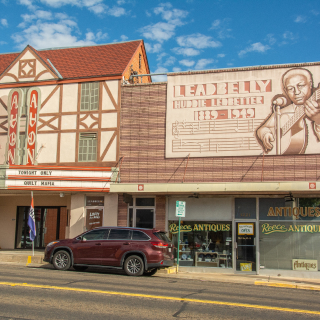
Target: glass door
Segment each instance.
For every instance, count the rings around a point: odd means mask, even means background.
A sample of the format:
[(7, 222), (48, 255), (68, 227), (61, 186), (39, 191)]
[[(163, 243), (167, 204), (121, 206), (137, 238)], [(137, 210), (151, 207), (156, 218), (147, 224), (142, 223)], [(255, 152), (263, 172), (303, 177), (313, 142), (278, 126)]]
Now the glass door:
[(236, 271), (245, 272), (251, 272), (256, 271), (256, 227), (255, 222), (249, 222), (236, 222), (236, 241), (235, 245), (236, 249)]

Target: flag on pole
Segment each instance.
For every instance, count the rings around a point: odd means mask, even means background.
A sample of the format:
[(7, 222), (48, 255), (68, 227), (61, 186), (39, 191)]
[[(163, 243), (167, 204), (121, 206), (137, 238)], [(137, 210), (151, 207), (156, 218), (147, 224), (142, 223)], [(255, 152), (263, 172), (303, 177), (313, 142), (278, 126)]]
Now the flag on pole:
[(32, 193), (32, 198), (31, 205), (29, 210), (28, 221), (28, 225), (30, 229), (30, 240), (33, 242), (36, 236), (36, 228), (35, 223), (34, 206), (33, 199), (33, 195)]

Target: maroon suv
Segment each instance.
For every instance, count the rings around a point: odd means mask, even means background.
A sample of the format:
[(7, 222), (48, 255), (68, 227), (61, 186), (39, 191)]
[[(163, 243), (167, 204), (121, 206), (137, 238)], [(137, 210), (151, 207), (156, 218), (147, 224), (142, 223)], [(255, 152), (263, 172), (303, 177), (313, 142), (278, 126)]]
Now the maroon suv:
[(173, 246), (165, 233), (155, 229), (150, 229), (119, 227), (100, 227), (84, 233), (72, 239), (60, 240), (53, 241), (47, 245), (45, 252), (44, 261), (52, 263), (55, 268), (59, 270), (66, 270), (72, 267), (76, 270), (81, 271), (86, 269), (90, 266), (95, 266), (122, 269), (129, 275), (135, 276), (146, 275), (152, 275), (156, 273), (158, 269), (172, 266), (174, 261), (173, 252)]

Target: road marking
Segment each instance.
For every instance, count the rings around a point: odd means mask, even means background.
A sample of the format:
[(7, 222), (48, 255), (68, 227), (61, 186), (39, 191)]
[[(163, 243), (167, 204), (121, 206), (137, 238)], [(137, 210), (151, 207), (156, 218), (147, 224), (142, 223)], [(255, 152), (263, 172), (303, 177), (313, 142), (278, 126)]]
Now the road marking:
[(1, 282), (0, 281), (0, 285), (9, 286), (14, 286), (34, 288), (59, 290), (79, 292), (94, 293), (113, 295), (125, 296), (136, 297), (149, 298), (163, 300), (170, 300), (184, 302), (191, 302), (198, 303), (219, 305), (239, 307), (277, 311), (289, 312), (294, 313), (315, 314), (320, 315), (320, 311), (316, 311), (308, 310), (287, 308), (267, 306), (250, 304), (229, 302), (215, 301), (195, 299), (174, 297), (166, 296), (162, 296), (142, 294), (133, 293), (119, 292), (100, 290), (88, 289), (63, 287), (46, 285), (42, 285), (23, 283)]

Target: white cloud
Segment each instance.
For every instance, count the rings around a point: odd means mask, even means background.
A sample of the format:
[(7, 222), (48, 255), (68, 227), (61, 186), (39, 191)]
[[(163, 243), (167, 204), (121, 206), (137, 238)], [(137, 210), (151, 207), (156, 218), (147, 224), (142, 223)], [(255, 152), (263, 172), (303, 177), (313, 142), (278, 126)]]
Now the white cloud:
[(195, 56), (200, 54), (200, 51), (193, 48), (189, 48), (175, 47), (177, 48), (173, 48), (172, 51), (177, 54), (187, 56)]
[(111, 8), (107, 11), (108, 14), (112, 16), (119, 17), (126, 14), (126, 12), (124, 8), (120, 7), (115, 7), (115, 6)]
[(73, 46), (94, 45), (96, 40), (103, 38), (106, 34), (99, 32), (96, 34), (89, 32), (86, 34), (86, 38), (83, 40), (78, 39), (73, 33), (78, 31), (77, 25), (74, 21), (68, 20), (62, 20), (55, 23), (42, 22), (38, 20), (38, 21), (33, 24), (29, 27), (25, 29), (21, 32), (13, 34), (12, 37), (18, 48), (22, 49), (28, 44), (38, 49), (53, 47), (68, 47)]
[[(159, 22), (152, 24), (143, 27), (139, 30), (145, 38), (162, 43), (168, 40), (173, 36), (174, 36), (176, 27), (184, 25), (184, 22), (181, 20), (188, 15), (187, 11), (177, 9), (173, 9), (171, 3), (164, 3), (154, 9), (153, 11), (156, 15), (160, 15), (165, 22)], [(145, 12), (148, 16), (151, 15), (149, 12)]]
[(202, 69), (206, 68), (206, 66), (213, 63), (215, 61), (212, 59), (200, 59), (195, 66), (195, 69), (198, 70), (204, 70)]
[(188, 67), (192, 67), (195, 63), (195, 61), (191, 60), (184, 59), (178, 62), (180, 63), (180, 64), (185, 66)]
[(164, 20), (172, 22), (177, 25), (183, 24), (181, 21), (181, 19), (185, 18), (188, 14), (188, 12), (184, 10), (176, 9), (172, 9), (172, 5), (169, 3), (162, 3), (164, 4), (160, 4), (160, 6), (155, 8), (154, 11), (154, 13), (158, 15), (160, 14)]
[(174, 30), (176, 26), (174, 24), (162, 22), (158, 22), (158, 23), (151, 25), (146, 26), (140, 29), (140, 30), (145, 38), (152, 40), (157, 41), (161, 43), (165, 41), (170, 39), (175, 33)]
[(4, 41), (0, 41), (0, 45), (4, 45), (8, 43)]
[(159, 43), (155, 43), (157, 44), (152, 45), (148, 43), (145, 43), (145, 46), (147, 53), (156, 53), (160, 52), (160, 51), (162, 47), (163, 46)]
[(292, 32), (288, 31), (287, 31), (283, 34), (283, 38), (289, 40), (294, 40), (297, 38)]
[(268, 34), (266, 38), (266, 41), (268, 41), (270, 45), (274, 45), (276, 42), (276, 40), (273, 34)]
[(306, 17), (300, 15), (298, 16), (297, 16), (295, 20), (294, 21), (294, 22), (299, 23), (305, 23), (307, 21)]
[(182, 69), (178, 67), (174, 67), (172, 70), (174, 71), (172, 72), (180, 72), (181, 70)]
[(267, 45), (263, 45), (261, 42), (257, 42), (257, 43), (252, 44), (248, 47), (243, 50), (242, 50), (238, 53), (239, 57), (241, 57), (245, 55), (246, 53), (251, 52), (258, 52), (263, 53), (270, 49), (271, 48)]
[(120, 37), (122, 41), (124, 41), (128, 40), (128, 37), (124, 35), (121, 35)]
[(219, 58), (223, 58), (227, 55), (223, 54), (218, 54), (217, 57)]
[(182, 47), (192, 47), (198, 49), (202, 49), (212, 47), (210, 48), (220, 47), (221, 43), (219, 41), (215, 41), (209, 36), (204, 35), (199, 33), (195, 33), (190, 35), (177, 37), (177, 40), (178, 44)]
[(1, 19), (1, 25), (5, 27), (8, 27), (8, 23), (6, 19)]
[(176, 58), (172, 56), (170, 56), (170, 57), (166, 59), (166, 60), (163, 64), (163, 66), (170, 66), (174, 64), (176, 60)]
[(106, 12), (108, 8), (108, 7), (103, 4), (98, 4), (96, 5), (95, 5), (88, 7), (89, 10), (94, 13), (98, 15), (100, 15)]
[[(158, 82), (167, 81), (167, 75), (160, 75), (158, 76), (152, 76), (152, 81), (154, 82)], [(168, 71), (168, 69), (163, 67), (159, 67), (154, 71), (151, 73), (167, 73)]]
[(29, 10), (33, 10), (37, 8), (36, 7), (33, 3), (33, 0), (18, 0), (18, 2), (19, 4), (27, 6)]
[(219, 39), (230, 38), (231, 36), (230, 32), (231, 34), (232, 29), (228, 27), (230, 21), (231, 20), (226, 18), (222, 20), (218, 19), (213, 22), (210, 29), (212, 30), (216, 30)]

